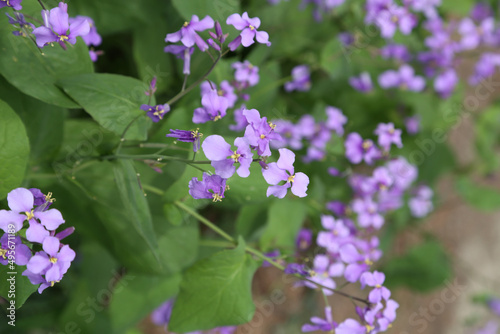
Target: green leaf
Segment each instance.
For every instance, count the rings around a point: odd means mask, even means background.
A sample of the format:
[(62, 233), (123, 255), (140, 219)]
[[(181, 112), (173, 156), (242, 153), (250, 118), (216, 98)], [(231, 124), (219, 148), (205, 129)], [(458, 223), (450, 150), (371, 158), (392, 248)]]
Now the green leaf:
[[(130, 166), (122, 165), (115, 162), (93, 162), (74, 172), (71, 177), (67, 177), (65, 185), (73, 196), (73, 201), (82, 201), (99, 217), (99, 221), (92, 221), (87, 223), (97, 225), (98, 228), (104, 227), (110, 237), (104, 245), (122, 264), (131, 270), (148, 274), (161, 274), (164, 269), (159, 261), (158, 249), (156, 246), (155, 235), (151, 230), (147, 209), (138, 197), (141, 192), (137, 178)], [(126, 195), (119, 194), (123, 191), (131, 192)], [(117, 185), (124, 182), (130, 183), (126, 185)], [(138, 219), (147, 219), (139, 222)], [(106, 241), (99, 239), (100, 242)]]
[(429, 291), (440, 286), (448, 279), (452, 276), (450, 261), (442, 246), (438, 241), (433, 240), (429, 240), (424, 243), (411, 248), (405, 255), (391, 260), (381, 269), (386, 275), (386, 286), (393, 288), (400, 286), (405, 286), (416, 291), (422, 292)]
[(93, 65), (90, 59), (87, 46), (80, 37), (75, 45), (69, 45), (65, 51), (57, 44), (52, 47), (48, 45), (41, 50), (29, 39), (13, 35), (10, 26), (7, 21), (3, 21), (0, 25), (0, 72), (7, 80), (11, 84), (26, 94), (48, 103), (67, 108), (80, 108), (77, 104), (55, 85), (58, 80), (75, 75), (93, 72)]
[[(33, 285), (30, 281), (26, 276), (22, 276), (22, 273), (25, 269), (25, 267), (20, 267), (14, 264), (12, 270), (9, 265), (0, 265), (0, 275), (2, 282), (0, 285), (0, 295), (7, 300), (9, 304), (5, 308), (9, 307), (11, 305), (11, 301), (14, 301), (15, 308), (18, 309), (23, 305), (30, 295), (36, 291), (39, 285)], [(13, 281), (15, 283), (11, 285)]]
[(261, 248), (268, 250), (276, 248), (281, 248), (288, 253), (292, 253), (295, 248), (295, 239), (303, 223), (306, 216), (307, 208), (303, 200), (297, 199), (283, 198), (285, 199), (275, 200), (271, 205), (268, 212), (267, 224), (260, 240)]
[[(150, 119), (146, 117), (140, 117), (146, 113), (140, 109), (142, 104), (148, 104), (148, 99), (144, 92), (148, 90), (148, 85), (134, 78), (119, 75), (109, 74), (86, 74), (71, 77), (58, 81), (58, 85), (70, 96), (76, 101), (103, 127), (121, 136), (124, 131), (133, 120), (137, 118), (130, 127), (127, 132), (125, 138), (131, 140), (145, 140), (147, 137), (147, 131), (152, 123)], [(154, 101), (151, 100), (149, 104), (154, 105)]]
[(128, 284), (118, 291), (114, 293), (110, 303), (109, 309), (114, 333), (123, 333), (136, 324), (161, 304), (177, 294), (181, 280), (181, 274), (170, 276), (143, 276), (130, 273), (124, 277)]
[(266, 211), (267, 207), (260, 204), (254, 205), (249, 205), (241, 207), (240, 211), (237, 218), (235, 225), (237, 234), (245, 238), (246, 241), (251, 240), (253, 236), (255, 238), (259, 231), (265, 226), (266, 216)]
[(234, 13), (241, 13), (240, 2), (239, 0), (217, 0), (213, 1), (199, 0), (191, 0), (187, 1), (183, 0), (172, 0), (173, 5), (177, 10), (187, 21), (191, 20), (192, 15), (199, 15), (200, 20), (207, 15), (211, 16), (215, 21), (225, 22), (228, 16)]
[(0, 161), (2, 162), (0, 165), (0, 199), (4, 199), (10, 191), (20, 185), (24, 177), (30, 151), (29, 142), (25, 128), (21, 120), (5, 101), (0, 100)]
[(237, 177), (231, 178), (226, 182), (230, 189), (225, 194), (225, 198), (220, 204), (224, 206), (229, 206), (237, 204), (255, 204), (264, 202), (268, 200), (266, 193), (268, 185), (263, 178), (260, 165), (256, 163), (250, 167), (250, 176), (246, 178)]
[(250, 321), (255, 311), (255, 307), (252, 300), (251, 287), (252, 277), (259, 264), (245, 253), (245, 241), (240, 237), (238, 247), (234, 249), (222, 251), (199, 261), (186, 271), (181, 284), (180, 292), (176, 300), (168, 330), (181, 333), (197, 330), (206, 330), (221, 326), (238, 325)]
[(481, 210), (489, 211), (496, 210), (500, 207), (500, 191), (495, 189), (484, 186), (478, 185), (477, 183), (466, 177), (461, 177), (456, 181), (455, 185), (457, 190), (461, 197), (471, 205)]
[(139, 178), (134, 168), (132, 160), (123, 160), (116, 161), (114, 168), (114, 172), (115, 180), (122, 203), (127, 212), (127, 215), (133, 223), (136, 230), (147, 243), (151, 249), (155, 249), (157, 245), (153, 224), (147, 200), (146, 201), (145, 195), (140, 187)]

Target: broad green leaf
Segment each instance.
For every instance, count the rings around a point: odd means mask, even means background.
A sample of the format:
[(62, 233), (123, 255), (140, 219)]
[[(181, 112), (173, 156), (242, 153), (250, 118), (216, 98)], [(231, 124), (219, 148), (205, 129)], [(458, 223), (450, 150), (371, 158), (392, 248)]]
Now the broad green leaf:
[(478, 118), (475, 124), (475, 132), (476, 136), (475, 141), (477, 152), (481, 159), (480, 163), (482, 171), (489, 173), (493, 172), (500, 167), (500, 158), (498, 154), (492, 154), (500, 145), (500, 109), (498, 104), (495, 104), (481, 113)]
[[(73, 200), (84, 201), (91, 210), (99, 217), (99, 221), (94, 221), (90, 224), (97, 224), (99, 228), (104, 227), (109, 236), (109, 240), (104, 245), (123, 265), (136, 272), (155, 274), (162, 273), (163, 269), (159, 261), (158, 252), (156, 245), (155, 236), (151, 231), (150, 222), (147, 221), (148, 213), (143, 203), (137, 203), (133, 201), (141, 192), (137, 178), (133, 179), (135, 175), (131, 169), (116, 162), (93, 162), (84, 167), (74, 171), (71, 177), (66, 178), (65, 184), (73, 195)], [(131, 194), (124, 196), (119, 193), (124, 189)], [(129, 182), (128, 185), (117, 185), (123, 182)], [(146, 221), (137, 221), (145, 217)]]
[(24, 177), (30, 151), (29, 142), (25, 128), (21, 120), (8, 104), (0, 100), (0, 179), (0, 199), (5, 198), (10, 191), (20, 185)]
[(144, 193), (140, 187), (139, 178), (134, 168), (132, 160), (118, 160), (114, 166), (114, 174), (115, 180), (122, 203), (136, 230), (152, 249), (156, 249), (157, 245), (152, 219), (148, 204)]
[(320, 64), (321, 68), (327, 72), (331, 78), (338, 77), (348, 66), (348, 62), (350, 58), (350, 55), (346, 53), (347, 51), (343, 46), (341, 42), (338, 38), (335, 38), (326, 43), (321, 53)]
[(382, 269), (386, 276), (386, 285), (391, 288), (401, 286), (405, 286), (413, 290), (421, 292), (429, 291), (440, 286), (448, 279), (452, 276), (452, 273), (450, 261), (442, 246), (438, 241), (433, 240), (429, 240), (424, 243), (409, 249), (407, 253), (402, 256), (390, 260)]
[(245, 241), (240, 237), (238, 247), (234, 249), (221, 251), (199, 261), (185, 272), (181, 285), (180, 292), (176, 300), (168, 330), (180, 333), (184, 333), (196, 330), (206, 330), (221, 326), (238, 325), (250, 321), (255, 311), (251, 293), (251, 283), (253, 275), (259, 264), (245, 253)]
[(489, 187), (478, 185), (477, 183), (466, 177), (461, 177), (456, 181), (455, 185), (458, 192), (465, 201), (476, 208), (486, 211), (498, 210), (500, 207), (500, 191)]
[(225, 22), (228, 16), (234, 13), (239, 13), (241, 16), (240, 1), (238, 0), (216, 0), (212, 1), (200, 0), (192, 0), (188, 1), (180, 0), (172, 0), (173, 5), (177, 10), (187, 21), (191, 20), (192, 15), (198, 15), (200, 19), (201, 19), (207, 15), (211, 16), (215, 21)]
[[(14, 306), (17, 310), (22, 306), (31, 294), (37, 291), (38, 286), (31, 284), (30, 280), (26, 276), (22, 276), (22, 272), (26, 269), (25, 265), (21, 267), (14, 264), (12, 265), (0, 265), (0, 276), (2, 280), (0, 284), (0, 296), (4, 298), (8, 301), (8, 305), (1, 308), (4, 310), (11, 305), (11, 301), (14, 301)], [(6, 314), (10, 314), (8, 310)]]
[[(124, 138), (132, 140), (145, 140), (147, 137), (147, 131), (152, 123), (150, 119), (145, 116), (145, 112), (140, 109), (142, 104), (148, 104), (148, 97), (143, 93), (148, 90), (148, 85), (134, 78), (119, 75), (109, 74), (86, 74), (82, 75), (74, 76), (58, 81), (58, 85), (70, 96), (76, 101), (103, 127), (121, 136), (125, 129), (131, 124)], [(149, 101), (152, 106), (155, 102), (154, 101)]]
[(31, 39), (13, 35), (8, 21), (3, 20), (0, 25), (0, 74), (5, 77), (8, 82), (26, 94), (48, 103), (67, 108), (80, 108), (76, 103), (55, 85), (58, 80), (80, 74), (93, 72), (93, 65), (90, 59), (87, 46), (80, 37), (75, 45), (69, 45), (65, 51), (57, 44), (52, 47), (49, 45), (40, 50)]
[(136, 324), (152, 311), (163, 303), (177, 294), (181, 280), (181, 275), (177, 274), (172, 276), (145, 276), (129, 273), (122, 278), (127, 280), (128, 284), (120, 289), (120, 291), (115, 291), (110, 301), (109, 309), (114, 333), (123, 333), (128, 329)]
[(284, 198), (285, 199), (276, 200), (272, 203), (268, 211), (267, 223), (260, 240), (260, 244), (263, 249), (268, 250), (276, 248), (282, 248), (285, 252), (290, 253), (294, 252), (295, 239), (303, 223), (306, 216), (307, 208), (304, 201), (300, 199), (296, 199)]

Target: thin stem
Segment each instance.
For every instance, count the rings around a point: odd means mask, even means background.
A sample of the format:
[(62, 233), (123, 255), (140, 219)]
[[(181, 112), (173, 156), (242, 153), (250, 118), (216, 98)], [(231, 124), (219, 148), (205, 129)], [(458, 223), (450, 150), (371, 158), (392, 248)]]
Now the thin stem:
[(184, 162), (188, 164), (211, 164), (211, 161), (194, 161), (189, 159), (185, 159), (172, 156), (161, 155), (157, 154), (143, 155), (125, 155), (113, 155), (103, 156), (99, 158), (103, 160), (123, 159), (146, 160), (155, 160), (159, 161), (166, 160)]
[(200, 215), (195, 211), (181, 202), (175, 200), (174, 204), (192, 216), (211, 229), (225, 239), (229, 241), (235, 246), (236, 242), (231, 236), (214, 224), (204, 217)]
[(211, 247), (226, 248), (230, 248), (234, 247), (234, 244), (226, 241), (221, 240), (203, 239), (199, 241), (199, 244), (202, 246)]
[(116, 154), (118, 154), (120, 151), (124, 141), (125, 141), (125, 136), (127, 132), (134, 122), (142, 116), (144, 116), (141, 114), (137, 116), (126, 126), (126, 127), (122, 133), (120, 140), (120, 141), (116, 150)]
[(192, 84), (185, 89), (180, 92), (168, 101), (167, 102), (168, 105), (171, 105), (181, 98), (206, 79), (206, 78), (213, 70), (218, 62), (221, 58), (222, 54), (220, 52), (218, 56), (216, 59), (213, 63), (212, 65), (206, 73)]
[(44, 5), (41, 1), (42, 0), (38, 0), (38, 1), (41, 6), (43, 10), (47, 10), (46, 9)]
[(187, 83), (188, 77), (189, 75), (186, 74), (184, 79), (181, 91), (184, 91)]

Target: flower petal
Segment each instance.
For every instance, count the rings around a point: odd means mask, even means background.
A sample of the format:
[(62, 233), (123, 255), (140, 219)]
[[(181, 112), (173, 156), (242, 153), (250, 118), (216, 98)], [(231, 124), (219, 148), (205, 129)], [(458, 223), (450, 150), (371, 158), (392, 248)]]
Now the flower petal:
[(59, 210), (55, 209), (49, 209), (51, 210), (44, 211), (34, 212), (34, 216), (41, 221), (42, 226), (43, 225), (50, 231), (56, 230), (59, 226), (65, 222)]
[(309, 180), (308, 176), (303, 173), (300, 172), (295, 174), (294, 181), (292, 185), (291, 190), (293, 194), (299, 197), (303, 197), (307, 196), (306, 192), (308, 188)]
[(13, 190), (9, 193), (7, 197), (8, 205), (11, 210), (15, 212), (29, 212), (33, 208), (34, 202), (34, 198), (32, 193), (28, 189), (22, 188), (18, 188)]

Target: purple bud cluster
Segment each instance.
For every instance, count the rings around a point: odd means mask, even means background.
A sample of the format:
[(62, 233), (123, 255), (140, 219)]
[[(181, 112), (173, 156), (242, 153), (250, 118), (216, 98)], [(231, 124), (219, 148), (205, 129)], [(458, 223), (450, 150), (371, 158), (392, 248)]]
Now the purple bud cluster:
[[(6, 265), (14, 263), (19, 266), (28, 266), (23, 275), (29, 278), (32, 284), (40, 285), (38, 289), (39, 293), (60, 281), (69, 268), (76, 254), (69, 246), (61, 243), (63, 239), (73, 233), (75, 228), (71, 227), (59, 232), (55, 232), (65, 221), (58, 210), (49, 208), (54, 201), (51, 197), (51, 193), (45, 195), (38, 189), (16, 188), (8, 194), (7, 199), (10, 210), (0, 210), (0, 229), (5, 232), (0, 239), (1, 246), (0, 251), (0, 264)], [(26, 239), (21, 238), (21, 233), (27, 221), (29, 225), (25, 231)], [(35, 249), (40, 249), (35, 254), (31, 254)]]

